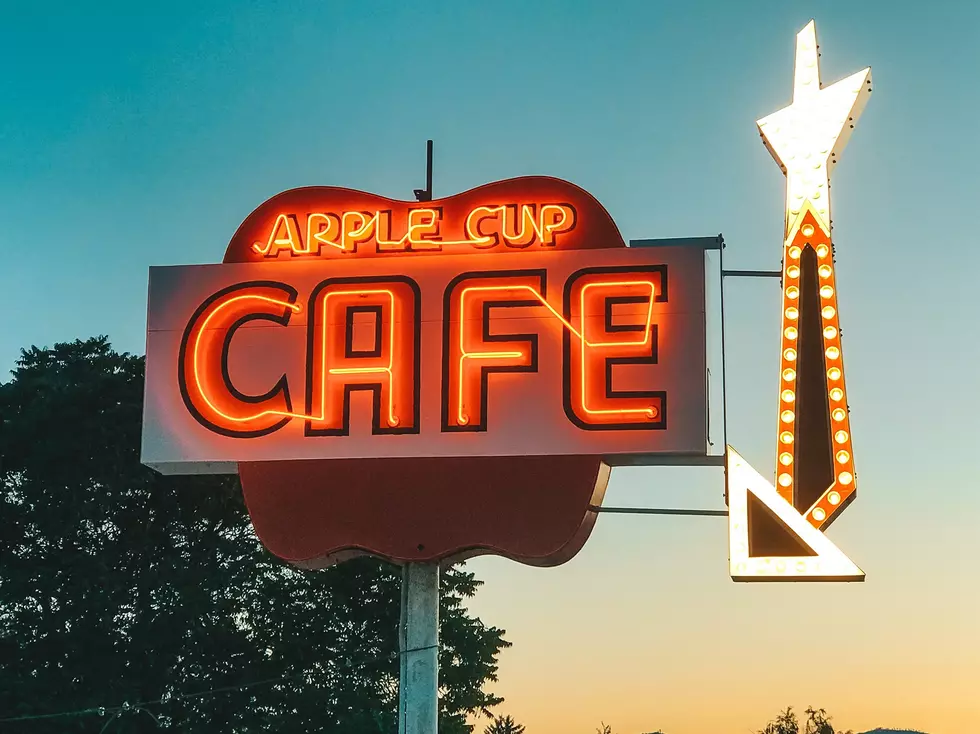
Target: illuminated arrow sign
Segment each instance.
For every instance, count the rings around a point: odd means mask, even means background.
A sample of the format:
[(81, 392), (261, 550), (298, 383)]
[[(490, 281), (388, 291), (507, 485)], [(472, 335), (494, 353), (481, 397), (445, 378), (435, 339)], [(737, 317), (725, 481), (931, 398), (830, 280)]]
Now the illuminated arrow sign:
[(730, 567), (734, 580), (864, 580), (864, 574), (821, 533), (855, 497), (856, 486), (842, 354), (830, 214), (830, 175), (871, 91), (870, 67), (826, 88), (821, 87), (815, 29), (813, 20), (797, 36), (793, 104), (757, 122), (764, 142), (787, 177), (783, 273), (781, 353), (775, 487), (765, 480), (729, 446), (727, 463), (730, 521)]

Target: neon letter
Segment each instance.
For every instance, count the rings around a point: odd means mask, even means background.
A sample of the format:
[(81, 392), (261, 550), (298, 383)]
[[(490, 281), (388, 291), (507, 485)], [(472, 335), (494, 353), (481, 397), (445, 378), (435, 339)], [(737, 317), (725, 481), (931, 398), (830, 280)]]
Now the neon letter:
[(442, 246), (439, 240), (439, 221), (441, 217), (441, 209), (423, 208), (425, 209), (413, 209), (408, 211), (408, 225), (407, 238), (413, 250), (441, 250)]
[(466, 273), (457, 277), (446, 288), (444, 302), (443, 431), (485, 431), (487, 426), (488, 377), (490, 373), (537, 372), (537, 334), (491, 334), (489, 322), (494, 308), (540, 308), (545, 297), (545, 272), (541, 270)]
[(282, 376), (269, 391), (261, 395), (246, 395), (232, 384), (228, 364), (228, 352), (233, 338), (239, 327), (252, 320), (270, 321), (285, 326), (293, 313), (301, 309), (295, 302), (298, 293), (292, 287), (274, 281), (254, 281), (233, 285), (212, 295), (195, 311), (184, 332), (179, 353), (178, 376), (182, 397), (189, 412), (206, 428), (223, 435), (242, 438), (255, 437), (274, 432), (286, 424), (293, 416), (286, 376)]
[(575, 210), (569, 205), (546, 204), (541, 207), (539, 224), (541, 241), (544, 246), (555, 246), (555, 235), (571, 231), (575, 225)]
[(318, 255), (324, 244), (342, 251), (343, 245), (337, 242), (336, 238), (340, 233), (340, 222), (336, 214), (310, 213), (307, 220), (307, 251)]
[(272, 227), (266, 243), (257, 242), (252, 245), (254, 251), (267, 257), (276, 258), (282, 250), (287, 250), (292, 254), (305, 254), (310, 251), (305, 249), (299, 235), (298, 225), (294, 215), (279, 214)]
[(351, 392), (360, 390), (372, 392), (374, 400), (372, 434), (418, 433), (419, 429), (419, 373), (420, 293), (418, 285), (408, 277), (392, 276), (387, 278), (331, 278), (320, 283), (312, 292), (309, 303), (309, 350), (308, 360), (307, 435), (349, 435)]
[[(645, 268), (590, 268), (574, 272), (566, 283), (564, 293), (565, 317), (571, 326), (564, 334), (564, 398), (566, 415), (577, 426), (586, 430), (621, 429), (661, 429), (666, 427), (666, 392), (644, 389), (649, 383), (649, 372), (637, 367), (656, 364), (658, 360), (658, 329), (655, 323), (655, 303), (666, 301), (666, 271), (660, 266)], [(620, 383), (620, 389), (614, 389), (613, 382)]]

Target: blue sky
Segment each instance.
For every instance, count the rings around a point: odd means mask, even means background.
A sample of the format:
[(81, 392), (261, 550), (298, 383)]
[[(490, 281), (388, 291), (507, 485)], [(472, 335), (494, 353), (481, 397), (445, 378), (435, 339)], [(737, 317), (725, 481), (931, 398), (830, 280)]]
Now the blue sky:
[[(121, 350), (143, 352), (147, 267), (218, 261), (240, 221), (258, 204), (281, 189), (314, 184), (342, 185), (403, 199), (422, 184), (424, 140), (436, 140), (435, 193), (444, 196), (489, 181), (527, 173), (566, 177), (590, 191), (608, 208), (627, 238), (724, 234), (733, 267), (776, 268), (780, 257), (784, 178), (759, 141), (754, 121), (790, 102), (794, 34), (815, 16), (825, 84), (871, 64), (876, 89), (834, 175), (833, 201), (841, 316), (861, 495), (830, 533), (869, 574), (863, 588), (736, 588), (726, 577), (725, 528), (708, 519), (602, 518), (587, 548), (568, 566), (544, 572), (489, 558), (473, 564), (489, 583), (476, 608), (512, 633), (500, 684), (512, 710), (542, 733), (565, 731), (571, 715), (589, 732), (601, 718), (622, 728), (702, 732), (712, 726), (751, 727), (785, 705), (818, 704), (839, 712), (840, 724), (855, 727), (894, 723), (956, 734), (980, 717), (976, 699), (980, 601), (975, 564), (980, 395), (975, 366), (980, 358), (974, 286), (980, 259), (972, 217), (980, 193), (977, 3), (729, 2), (237, 3), (5, 3), (0, 39), (0, 370), (11, 368), (20, 348), (106, 333)], [(753, 464), (772, 466), (779, 294), (774, 282), (753, 280), (729, 285), (729, 438)], [(614, 473), (609, 502), (718, 506), (721, 477), (706, 471), (631, 469)], [(752, 664), (753, 683), (738, 662), (761, 650), (775, 669), (815, 654), (772, 609), (795, 609), (804, 624), (820, 630), (827, 599), (840, 611), (807, 674), (793, 681)], [(709, 685), (729, 720), (692, 708)], [(582, 641), (583, 628), (604, 630), (601, 643)], [(669, 675), (648, 663), (675, 660)], [(854, 671), (843, 686), (836, 681), (841, 669)]]

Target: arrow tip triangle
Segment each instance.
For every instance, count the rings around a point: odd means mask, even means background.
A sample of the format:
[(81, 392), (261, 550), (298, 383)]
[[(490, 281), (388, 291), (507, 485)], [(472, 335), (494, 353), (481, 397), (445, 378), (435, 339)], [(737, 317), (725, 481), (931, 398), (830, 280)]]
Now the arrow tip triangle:
[[(766, 480), (729, 445), (726, 458), (729, 513), (730, 552), (730, 573), (734, 581), (865, 581), (865, 575), (826, 535), (812, 526), (792, 505), (779, 495), (774, 486)], [(750, 555), (750, 495), (760, 502), (783, 529), (791, 535), (801, 549), (809, 549), (805, 555)]]

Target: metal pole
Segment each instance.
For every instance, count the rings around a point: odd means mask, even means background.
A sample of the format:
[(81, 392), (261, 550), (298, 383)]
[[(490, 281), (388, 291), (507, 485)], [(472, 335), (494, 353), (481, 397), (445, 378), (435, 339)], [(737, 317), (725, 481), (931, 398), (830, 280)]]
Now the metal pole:
[(439, 563), (409, 563), (404, 568), (402, 606), (404, 623), (400, 654), (401, 670), (399, 704), (400, 714), (399, 731), (405, 734), (437, 734), (438, 729)]
[(403, 693), (407, 676), (407, 658), (404, 651), (408, 648), (406, 634), (408, 599), (408, 565), (402, 565), (400, 603), (400, 613), (398, 633), (399, 667), (399, 690), (397, 723), (398, 721), (398, 734), (405, 734), (405, 697)]
[[(399, 656), (400, 660), (398, 730), (399, 734), (438, 734), (438, 668), (439, 632), (439, 563), (408, 563), (403, 565), (399, 637)], [(431, 201), (433, 197), (432, 169), (433, 159), (433, 140), (427, 140), (425, 188), (413, 191), (417, 201)]]

